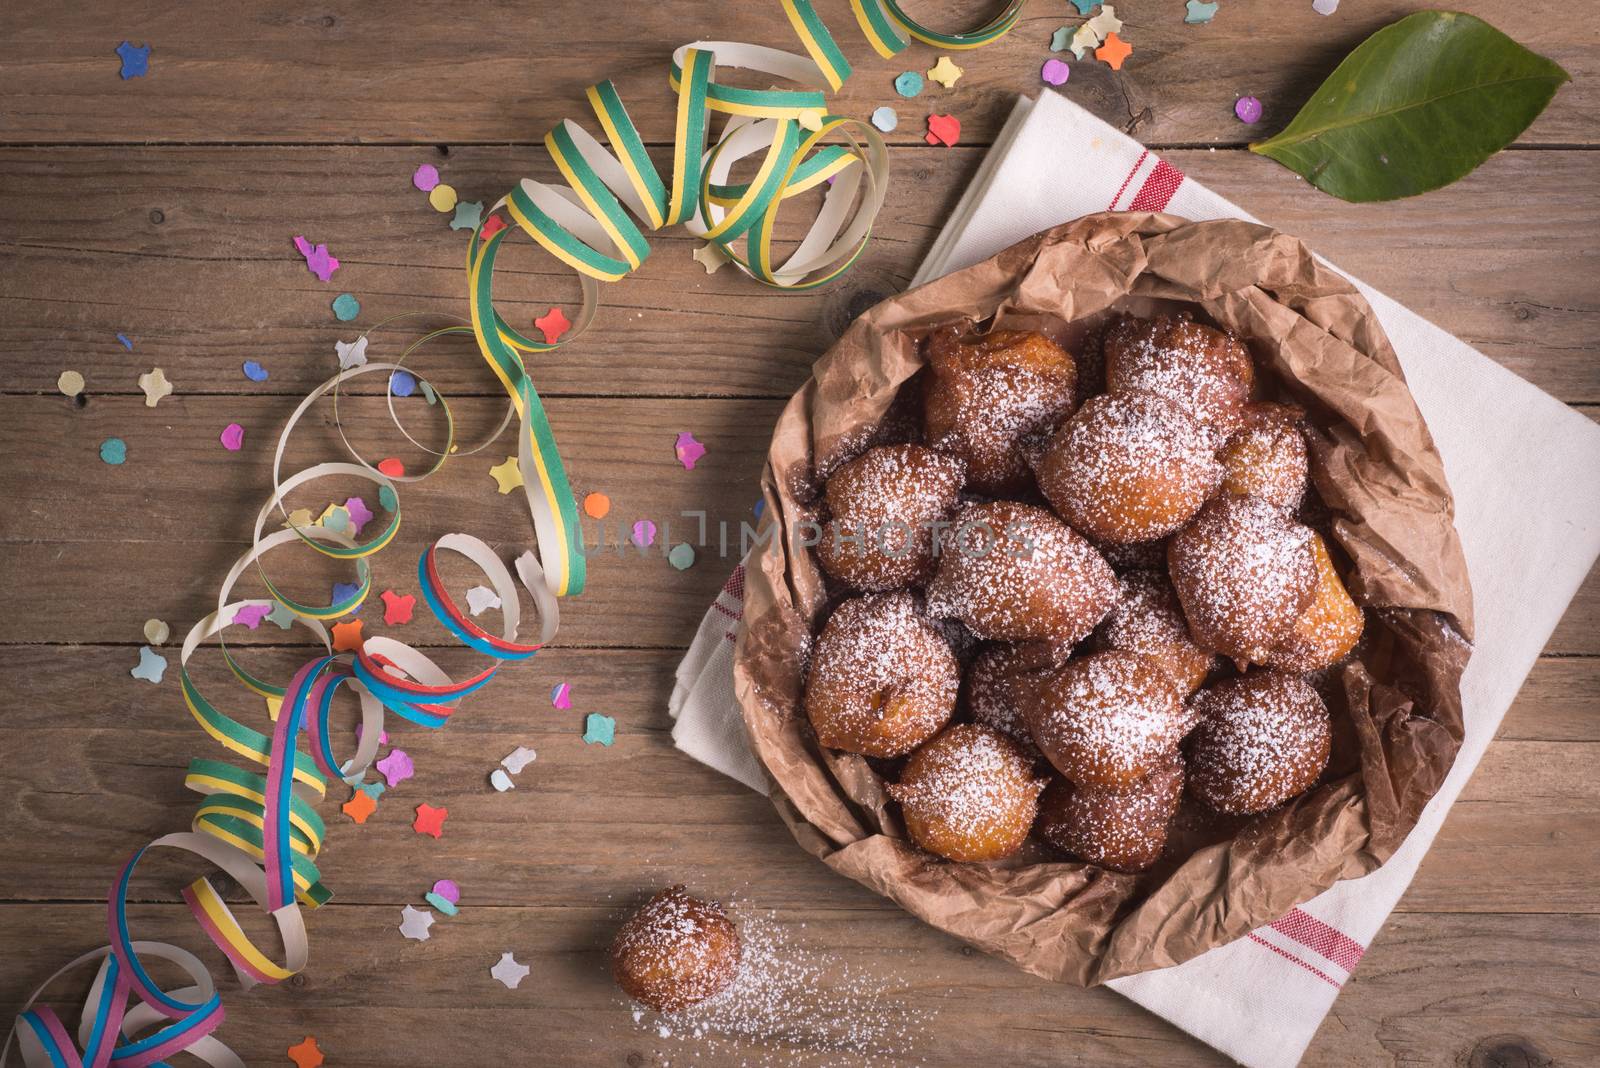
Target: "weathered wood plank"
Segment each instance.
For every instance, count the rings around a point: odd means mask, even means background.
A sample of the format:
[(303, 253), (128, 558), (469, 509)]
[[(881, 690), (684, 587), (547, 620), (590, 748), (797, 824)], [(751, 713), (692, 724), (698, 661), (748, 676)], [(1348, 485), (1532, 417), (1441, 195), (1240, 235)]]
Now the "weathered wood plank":
[[(338, 787), (321, 807), (331, 824), (322, 862), (326, 880), (342, 902), (399, 904), (416, 891), (394, 878), (395, 865), (450, 873), (482, 904), (588, 904), (597, 894), (624, 895), (646, 871), (665, 865), (692, 866), (772, 906), (892, 909), (891, 905), (828, 871), (794, 845), (766, 800), (672, 749), (666, 707), (677, 651), (552, 650), (504, 672), (439, 733), (391, 721), (392, 740), (413, 756), (418, 774), (381, 798), (378, 814), (358, 828), (335, 810), (350, 792)], [(11, 830), (0, 843), (0, 900), (93, 899), (101, 894), (115, 860), (160, 833), (186, 826), (197, 799), (182, 788), (183, 767), (196, 755), (224, 755), (192, 723), (176, 690), (175, 670), (157, 688), (129, 677), (133, 648), (22, 646), (7, 656), (17, 681), (0, 738), (0, 817)], [(1600, 660), (1543, 660), (1436, 843), (1401, 908), (1431, 911), (1596, 911), (1586, 869), (1600, 846), (1600, 789), (1588, 772), (1600, 751), (1600, 723), (1566, 718), (1548, 690), (1563, 696), (1600, 680)], [(223, 708), (264, 729), (266, 708), (231, 680), (214, 651), (195, 660), (195, 683)], [(487, 784), (488, 770), (519, 744), (541, 754), (506, 795)], [(304, 649), (254, 649), (245, 654), (252, 671), (283, 679), (305, 658)], [(408, 823), (421, 801), (450, 808), (445, 837), (437, 842), (413, 834)], [(595, 710), (618, 719), (617, 743), (610, 749), (581, 743), (583, 716)], [(446, 670), (463, 675), (477, 657), (459, 649), (432, 652)], [(549, 688), (559, 681), (572, 685), (573, 710), (550, 707)], [(85, 822), (85, 805), (100, 815)]]
[[(665, 84), (669, 50), (700, 36), (798, 49), (777, 3), (722, 2), (685, 9), (668, 5), (543, 5), (536, 16), (510, 17), (493, 5), (455, 5), (408, 12), (403, 19), (377, 0), (343, 3), (337, 10), (301, 9), (268, 0), (201, 9), (156, 6), (111, 23), (92, 5), (13, 8), (0, 17), (0, 95), (11, 104), (2, 137), (11, 142), (535, 142), (561, 117), (588, 118), (582, 90), (602, 77), (616, 80), (636, 122), (650, 141), (670, 140), (672, 98)], [(1075, 62), (1065, 94), (1107, 120), (1156, 143), (1239, 143), (1284, 124), (1344, 55), (1368, 34), (1417, 7), (1403, 0), (1370, 0), (1323, 20), (1301, 4), (1238, 0), (1207, 26), (1184, 25), (1182, 5), (1132, 5), (1120, 12), (1133, 53), (1120, 74), (1095, 61)], [(1017, 92), (1035, 92), (1052, 30), (1070, 21), (1059, 5), (1034, 3), (1010, 37), (958, 58), (968, 73), (952, 92), (933, 86), (915, 102), (896, 99), (890, 83), (897, 71), (929, 67), (938, 53), (919, 44), (895, 59), (880, 59), (865, 45), (844, 0), (824, 0), (817, 6), (857, 71), (829, 106), (864, 118), (877, 104), (894, 104), (903, 116), (896, 141), (920, 139), (923, 116), (932, 110), (957, 112), (969, 143), (991, 140)], [(1525, 137), (1529, 143), (1591, 144), (1600, 139), (1593, 74), (1600, 73), (1600, 45), (1590, 24), (1556, 0), (1532, 0), (1514, 8), (1496, 0), (1462, 0), (1458, 8), (1483, 16), (1565, 66), (1574, 77)], [(932, 26), (973, 24), (993, 5), (942, 0), (909, 8)], [(123, 33), (153, 44), (150, 76), (122, 83), (113, 49)], [(1248, 92), (1268, 107), (1261, 125), (1246, 128), (1231, 115), (1234, 98)]]
[[(463, 314), (463, 233), (451, 231), (408, 181), (415, 164), (434, 159), (468, 199), (493, 199), (531, 167), (524, 149), (469, 148), (440, 159), (430, 148), (174, 148), (10, 149), (0, 156), (0, 390), (52, 392), (61, 369), (81, 369), (91, 394), (136, 393), (136, 376), (158, 363), (181, 392), (304, 392), (332, 371), (334, 340), (402, 311)], [(1568, 402), (1600, 401), (1600, 302), (1588, 280), (1600, 271), (1600, 256), (1589, 237), (1600, 228), (1600, 178), (1584, 152), (1505, 153), (1464, 182), (1420, 199), (1343, 210), (1271, 162), (1240, 152), (1169, 152), (1176, 164), (1264, 219), (1300, 236), (1324, 255)], [(896, 180), (865, 259), (839, 283), (810, 295), (774, 293), (727, 268), (707, 278), (680, 230), (658, 240), (643, 270), (605, 291), (596, 331), (538, 360), (537, 381), (543, 393), (788, 396), (854, 314), (905, 285), (980, 159), (980, 150), (896, 150)], [(543, 254), (515, 252), (503, 272), (504, 311), (525, 326), (554, 303), (575, 301), (576, 283)], [(448, 394), (497, 388), (464, 344), (421, 363)], [(328, 285), (314, 280), (289, 245), (296, 232), (327, 242), (344, 265)], [(364, 304), (358, 323), (335, 323), (327, 304), (346, 288)], [(74, 204), (76, 223), (68, 228), (38, 209), (41, 201)], [(244, 359), (263, 362), (273, 377), (256, 385), (239, 373)], [(1523, 191), (1513, 206), (1488, 193), (1508, 188)], [(119, 332), (134, 340), (130, 353), (115, 338)]]
[[(458, 918), (437, 922), (428, 943), (408, 943), (396, 932), (397, 908), (332, 905), (312, 916), (313, 962), (301, 981), (244, 995), (226, 988), (230, 1019), (221, 1033), (249, 1063), (278, 1063), (286, 1047), (313, 1033), (333, 1064), (454, 1063), (463, 1042), (471, 1042), (475, 1060), (523, 1064), (535, 1048), (540, 1063), (571, 1065), (696, 1063), (711, 1066), (763, 1063), (857, 1064), (859, 1056), (721, 1036), (661, 1037), (648, 1013), (637, 1024), (610, 981), (604, 951), (625, 907), (641, 898), (642, 886), (599, 908), (466, 908)], [(999, 1049), (1015, 1065), (1159, 1063), (1185, 1066), (1226, 1064), (1225, 1059), (1111, 992), (1052, 985), (971, 950), (902, 914), (870, 915), (789, 908), (765, 919), (766, 903), (752, 896), (737, 907), (746, 924), (771, 925), (785, 942), (782, 960), (811, 969), (805, 1001), (822, 1007), (823, 1018), (875, 1011), (903, 1022), (898, 1038), (881, 1042), (877, 1062), (952, 1066), (988, 1062)], [(1314, 1067), (1397, 1062), (1424, 1065), (1507, 1063), (1490, 1055), (1527, 1051), (1523, 1063), (1590, 1064), (1597, 1054), (1593, 991), (1600, 922), (1589, 916), (1415, 914), (1394, 917), (1361, 964), (1301, 1063)], [(53, 905), (0, 908), (0, 937), (14, 949), (0, 984), (0, 1009), (8, 1012), (32, 984), (74, 953), (97, 944), (104, 915), (95, 905)], [(132, 925), (145, 938), (176, 938), (199, 949), (187, 915), (171, 906), (137, 906)], [(507, 948), (534, 971), (518, 991), (502, 989), (486, 972)], [(718, 891), (695, 872), (678, 869), (701, 892)], [(87, 981), (61, 989), (80, 997)]]

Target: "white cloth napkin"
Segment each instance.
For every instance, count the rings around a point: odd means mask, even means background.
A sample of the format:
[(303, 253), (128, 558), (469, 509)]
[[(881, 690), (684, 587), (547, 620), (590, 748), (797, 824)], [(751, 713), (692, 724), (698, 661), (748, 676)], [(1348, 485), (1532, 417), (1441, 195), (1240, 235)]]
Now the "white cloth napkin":
[[(1356, 281), (1383, 323), (1443, 457), (1457, 507), (1457, 522), (1475, 591), (1477, 643), (1462, 682), (1466, 731), (1456, 764), (1408, 839), (1384, 867), (1364, 878), (1342, 882), (1272, 924), (1178, 966), (1114, 980), (1109, 986), (1251, 1068), (1280, 1068), (1297, 1063), (1355, 966), (1399, 899), (1554, 628), (1600, 552), (1600, 427), (1389, 298)], [(1022, 99), (915, 279), (914, 285), (979, 261), (1028, 235), (1087, 213), (1105, 210), (1166, 210), (1186, 218), (1252, 217), (1059, 95), (1047, 92), (1037, 101)], [(732, 639), (742, 604), (742, 565), (709, 611), (681, 668), (670, 708), (678, 747), (760, 791), (766, 787), (747, 749), (732, 691)]]

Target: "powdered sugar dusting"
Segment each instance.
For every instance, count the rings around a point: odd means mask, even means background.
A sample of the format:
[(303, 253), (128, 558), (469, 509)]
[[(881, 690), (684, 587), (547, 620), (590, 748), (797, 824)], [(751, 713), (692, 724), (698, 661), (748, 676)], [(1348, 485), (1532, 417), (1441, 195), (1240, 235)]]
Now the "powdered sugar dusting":
[(1113, 394), (1135, 389), (1152, 391), (1175, 403), (1209, 429), (1215, 446), (1237, 427), (1253, 378), (1253, 367), (1248, 353), (1238, 338), (1183, 317), (1161, 316), (1151, 320), (1124, 319), (1109, 327), (1105, 348), (1107, 386)]
[(926, 583), (933, 570), (933, 525), (955, 506), (963, 480), (964, 464), (958, 459), (915, 444), (875, 447), (841, 467), (828, 481), (825, 496), (834, 516), (827, 524), (817, 552), (827, 572), (861, 590), (878, 591)]
[(1205, 688), (1193, 697), (1194, 708), (1203, 718), (1190, 744), (1192, 792), (1219, 811), (1238, 814), (1264, 811), (1311, 787), (1327, 763), (1331, 739), (1328, 712), (1317, 692), (1300, 677), (1273, 671), (1257, 671)]
[(1183, 760), (1173, 753), (1150, 774), (1127, 787), (1077, 786), (1062, 778), (1053, 782), (1041, 799), (1038, 831), (1049, 843), (1091, 862), (1121, 871), (1140, 871), (1159, 859), (1167, 839), (1170, 822), (1180, 803), (1185, 778)]
[(956, 859), (997, 859), (1020, 847), (1035, 819), (1037, 798), (1044, 785), (1033, 778), (1031, 763), (1016, 745), (994, 730), (975, 725), (956, 725), (914, 755), (891, 794), (902, 804), (909, 828), (922, 846)]
[(1109, 651), (1077, 659), (1050, 675), (1028, 708), (1030, 728), (1041, 750), (1060, 772), (1074, 782), (1122, 785), (1142, 777), (1179, 742), (1187, 723), (1178, 692), (1153, 661), (1135, 653)]
[(1185, 696), (1199, 686), (1213, 665), (1215, 656), (1194, 644), (1173, 590), (1164, 575), (1150, 571), (1134, 571), (1122, 577), (1122, 598), (1096, 631), (1096, 644), (1102, 649), (1114, 649), (1137, 653), (1150, 657)]

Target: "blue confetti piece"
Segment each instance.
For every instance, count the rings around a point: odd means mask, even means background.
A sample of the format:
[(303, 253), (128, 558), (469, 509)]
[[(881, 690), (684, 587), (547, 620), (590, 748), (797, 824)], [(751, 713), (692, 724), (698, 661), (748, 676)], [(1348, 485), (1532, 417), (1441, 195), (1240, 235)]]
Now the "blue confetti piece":
[(132, 351), (134, 346), (132, 340), (128, 338), (125, 334), (120, 333), (116, 334), (116, 338), (128, 351)]
[(126, 444), (122, 439), (114, 437), (106, 439), (101, 445), (99, 452), (101, 458), (107, 465), (118, 465), (124, 463), (126, 456)]
[(924, 82), (922, 76), (914, 71), (906, 71), (897, 76), (894, 81), (895, 89), (900, 96), (908, 98), (916, 97), (924, 89)]
[(123, 80), (145, 76), (148, 72), (148, 62), (151, 49), (150, 45), (136, 46), (125, 40), (115, 49), (121, 60), (120, 76)]
[(419, 384), (422, 393), (426, 401), (430, 405), (435, 405), (438, 400), (437, 394), (431, 385), (426, 380), (422, 380)]
[(390, 390), (395, 396), (406, 397), (413, 395), (417, 387), (417, 379), (411, 374), (403, 370), (396, 370), (391, 373), (389, 385)]
[(282, 629), (288, 630), (296, 618), (296, 614), (286, 605), (281, 602), (277, 602), (265, 618), (269, 620)]
[(447, 899), (432, 891), (425, 893), (425, 901), (448, 917), (455, 917), (458, 913), (458, 907)]
[(1095, 7), (1100, 6), (1101, 0), (1069, 0), (1077, 9), (1079, 14), (1086, 17), (1090, 15)]
[(1206, 3), (1201, 0), (1187, 0), (1184, 22), (1188, 24), (1202, 24), (1211, 21), (1220, 6), (1215, 2)]
[[(354, 596), (360, 588), (359, 584), (349, 583), (334, 583), (332, 587), (332, 597), (329, 605), (336, 605), (345, 601)], [(359, 615), (360, 605), (346, 613), (352, 615)]]
[(610, 747), (613, 743), (615, 730), (615, 720), (611, 717), (599, 714), (591, 713), (586, 718), (586, 728), (582, 737), (584, 742), (590, 744), (599, 744)]
[(350, 321), (356, 318), (360, 312), (360, 302), (349, 292), (340, 294), (331, 302), (332, 310), (339, 321)]
[(251, 360), (243, 362), (242, 369), (243, 373), (247, 379), (257, 382), (267, 381), (270, 373), (257, 361)]
[(469, 202), (461, 201), (456, 204), (454, 216), (449, 225), (452, 230), (475, 230), (481, 222), (483, 207), (483, 202)]
[(378, 500), (384, 511), (393, 512), (398, 505), (398, 498), (393, 488), (388, 485), (381, 485), (378, 492)]
[(355, 789), (366, 793), (371, 799), (375, 801), (379, 799), (385, 791), (386, 788), (385, 783), (380, 780), (371, 782), (362, 783), (355, 786)]
[(752, 510), (755, 518), (760, 519), (764, 513), (765, 507), (765, 500), (762, 498), (757, 500)]
[(882, 132), (891, 132), (897, 127), (898, 119), (896, 113), (893, 108), (886, 106), (880, 106), (872, 112), (870, 120), (873, 126)]
[(140, 657), (139, 664), (130, 670), (130, 675), (135, 678), (150, 682), (154, 684), (161, 682), (168, 663), (166, 658), (156, 653), (148, 645), (140, 648)]

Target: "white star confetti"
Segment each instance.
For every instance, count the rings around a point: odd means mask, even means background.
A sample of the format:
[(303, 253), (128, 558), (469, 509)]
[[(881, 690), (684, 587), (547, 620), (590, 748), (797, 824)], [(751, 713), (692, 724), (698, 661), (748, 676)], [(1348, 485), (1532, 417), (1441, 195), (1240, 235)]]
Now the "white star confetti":
[(500, 958), (497, 964), (490, 969), (491, 975), (509, 989), (516, 989), (522, 980), (527, 977), (531, 969), (527, 966), (516, 962), (511, 952), (507, 951)]
[(697, 248), (693, 254), (693, 258), (703, 266), (707, 274), (713, 274), (722, 266), (730, 260), (721, 247), (713, 243), (707, 243)]
[(417, 909), (407, 904), (402, 911), (402, 921), (399, 926), (399, 930), (406, 938), (418, 941), (430, 940), (430, 930), (435, 918), (430, 911)]
[(501, 760), (501, 764), (512, 774), (518, 774), (530, 763), (536, 759), (536, 751), (528, 747), (520, 746), (517, 749)]
[(172, 386), (165, 376), (161, 368), (155, 367), (151, 371), (141, 375), (138, 379), (139, 388), (146, 394), (146, 407), (155, 407), (159, 401), (173, 392)]
[(367, 362), (366, 351), (368, 338), (364, 335), (353, 342), (338, 341), (335, 343), (340, 369), (344, 370), (363, 365)]
[(489, 609), (499, 608), (503, 605), (500, 598), (494, 591), (482, 586), (475, 586), (468, 589), (466, 596), (470, 613), (476, 616)]

